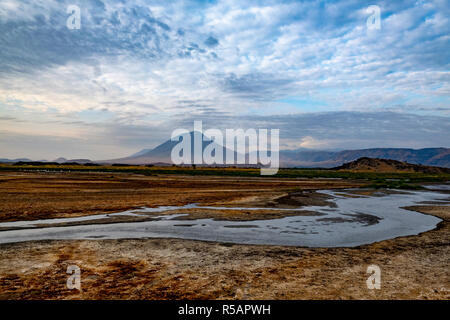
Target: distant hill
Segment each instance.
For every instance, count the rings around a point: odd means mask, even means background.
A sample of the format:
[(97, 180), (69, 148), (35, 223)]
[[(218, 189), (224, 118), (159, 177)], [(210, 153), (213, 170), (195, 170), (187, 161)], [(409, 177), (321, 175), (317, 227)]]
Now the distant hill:
[(417, 149), (395, 148), (374, 148), (372, 149), (346, 150), (334, 152), (330, 151), (296, 150), (288, 150), (280, 152), (280, 162), (282, 166), (293, 167), (293, 166), (306, 167), (323, 167), (328, 168), (338, 166), (348, 162), (356, 160), (363, 157), (383, 159), (389, 159), (407, 162), (413, 164), (419, 164), (431, 166), (436, 166), (450, 168), (450, 149), (446, 148), (433, 148)]
[(90, 163), (94, 162), (89, 159), (67, 159), (63, 157), (60, 157), (54, 160), (53, 161), (53, 162), (62, 163), (76, 163), (80, 164)]
[(0, 163), (13, 163), (21, 161), (33, 161), (27, 158), (20, 158), (14, 159), (0, 158)]
[(77, 163), (82, 164), (90, 163), (94, 162), (89, 159), (70, 159), (63, 162)]
[(31, 162), (40, 163), (45, 163), (49, 164), (60, 163), (76, 163), (81, 164), (92, 163), (94, 162), (88, 159), (71, 159), (67, 160), (66, 158), (60, 157), (52, 161), (44, 160), (39, 160), (35, 161), (28, 158), (8, 159), (4, 158), (0, 158), (0, 163), (33, 163)]
[(354, 161), (349, 162), (337, 167), (332, 169), (339, 170), (359, 171), (382, 172), (417, 172), (433, 174), (446, 173), (450, 173), (450, 169), (438, 167), (413, 164), (401, 161), (387, 159), (383, 159), (362, 157)]

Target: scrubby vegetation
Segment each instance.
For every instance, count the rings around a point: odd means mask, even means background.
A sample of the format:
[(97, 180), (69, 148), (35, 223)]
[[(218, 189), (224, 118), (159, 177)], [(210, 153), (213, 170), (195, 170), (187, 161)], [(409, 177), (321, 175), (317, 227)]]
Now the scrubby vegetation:
[(83, 172), (122, 172), (149, 175), (165, 174), (194, 175), (198, 176), (203, 175), (263, 177), (272, 178), (276, 177), (289, 178), (313, 178), (345, 179), (366, 180), (369, 186), (376, 188), (417, 189), (421, 188), (419, 183), (428, 182), (441, 182), (450, 181), (450, 174), (444, 173), (399, 172), (380, 172), (346, 171), (327, 169), (301, 169), (297, 168), (287, 169), (280, 169), (276, 175), (272, 176), (261, 176), (259, 168), (246, 168), (232, 167), (228, 168), (200, 167), (195, 168), (184, 166), (147, 166), (112, 164), (114, 165), (72, 164), (42, 163), (17, 163), (15, 164), (0, 164), (0, 171), (25, 171), (58, 172), (74, 171)]

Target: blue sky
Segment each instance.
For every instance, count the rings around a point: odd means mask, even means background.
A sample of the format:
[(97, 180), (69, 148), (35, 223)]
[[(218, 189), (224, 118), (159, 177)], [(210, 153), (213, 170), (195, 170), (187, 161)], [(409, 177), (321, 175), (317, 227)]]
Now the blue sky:
[[(205, 128), (280, 128), (281, 148), (345, 149), (377, 147), (450, 147), (450, 21), (450, 1), (424, 1), (150, 1), (56, 0), (24, 1), (2, 0), (0, 6), (0, 157), (29, 157), (35, 159), (53, 159), (57, 157), (103, 159), (125, 156), (144, 148), (153, 147), (169, 138), (172, 130), (182, 127), (191, 130), (194, 120), (203, 120)], [(81, 29), (71, 30), (66, 26), (68, 5), (77, 5), (81, 12)], [(381, 9), (381, 29), (368, 29), (366, 22), (372, 13), (366, 10), (372, 4)]]

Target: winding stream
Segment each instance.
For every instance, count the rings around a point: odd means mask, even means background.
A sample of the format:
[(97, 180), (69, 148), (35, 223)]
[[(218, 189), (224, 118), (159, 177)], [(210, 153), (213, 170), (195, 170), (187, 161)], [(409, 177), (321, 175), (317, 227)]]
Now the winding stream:
[[(372, 197), (367, 196), (351, 197), (342, 196), (343, 190), (338, 191), (319, 191), (334, 197), (336, 208), (311, 206), (294, 209), (264, 208), (201, 207), (194, 204), (178, 207), (174, 206), (153, 208), (144, 208), (109, 214), (70, 218), (9, 222), (0, 223), (0, 228), (20, 227), (24, 229), (16, 230), (0, 231), (0, 243), (8, 243), (41, 240), (149, 238), (176, 238), (248, 244), (285, 245), (315, 247), (351, 247), (406, 235), (413, 235), (433, 229), (441, 220), (433, 216), (403, 209), (401, 207), (419, 204), (424, 201), (439, 201), (450, 205), (449, 195), (434, 190), (424, 191), (411, 191)], [(51, 226), (52, 224), (72, 222), (86, 222), (118, 216), (141, 216), (147, 213), (155, 213), (184, 208), (199, 208), (211, 210), (223, 209), (244, 210), (302, 210), (315, 211), (319, 215), (309, 216), (291, 216), (277, 219), (248, 221), (216, 221), (212, 219), (178, 220), (183, 214), (151, 216), (156, 219), (150, 221), (79, 225), (73, 226)], [(44, 223), (47, 227), (38, 227)]]

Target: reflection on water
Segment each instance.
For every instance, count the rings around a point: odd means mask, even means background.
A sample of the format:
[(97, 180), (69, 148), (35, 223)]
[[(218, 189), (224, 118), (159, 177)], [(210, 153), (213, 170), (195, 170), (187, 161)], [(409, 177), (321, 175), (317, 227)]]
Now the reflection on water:
[[(380, 197), (345, 197), (341, 191), (319, 191), (335, 197), (336, 208), (310, 206), (296, 209), (317, 211), (321, 215), (313, 216), (292, 216), (276, 219), (241, 222), (237, 221), (216, 221), (212, 219), (200, 219), (182, 222), (174, 219), (184, 214), (162, 215), (151, 221), (57, 227), (32, 228), (36, 225), (94, 220), (117, 216), (141, 216), (140, 213), (149, 212), (156, 213), (174, 209), (197, 208), (207, 209), (258, 210), (263, 208), (244, 208), (200, 207), (194, 204), (177, 207), (173, 206), (133, 210), (117, 213), (84, 217), (0, 223), (0, 227), (28, 227), (29, 229), (5, 231), (0, 232), (0, 243), (53, 239), (108, 239), (131, 238), (176, 238), (251, 244), (292, 245), (296, 246), (325, 247), (356, 246), (399, 236), (412, 235), (433, 229), (441, 220), (433, 216), (403, 209), (400, 207), (409, 206), (423, 201), (446, 200), (448, 195), (432, 191), (414, 191), (403, 193), (385, 195)], [(284, 209), (271, 208), (278, 211)]]

